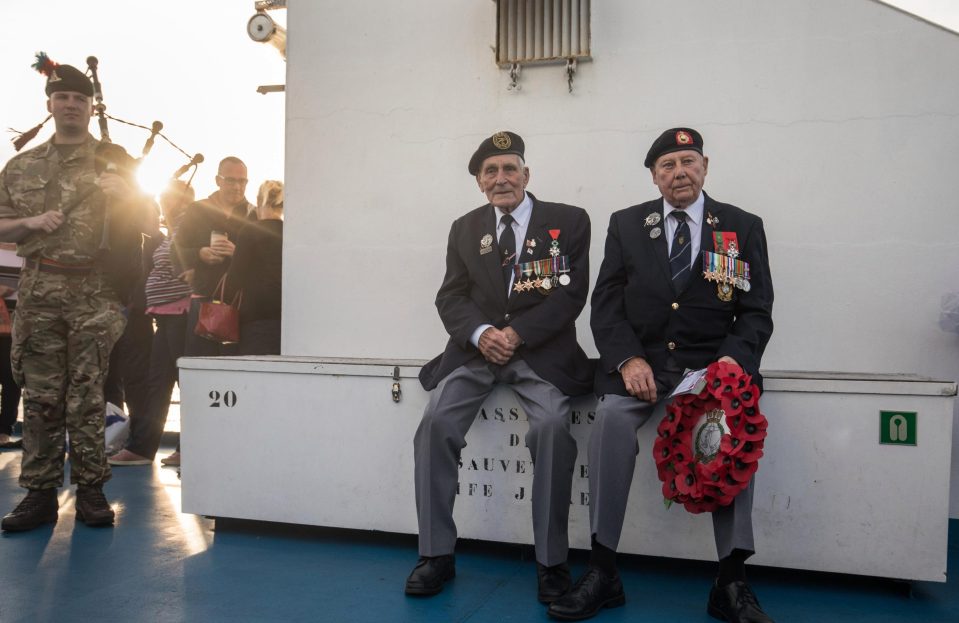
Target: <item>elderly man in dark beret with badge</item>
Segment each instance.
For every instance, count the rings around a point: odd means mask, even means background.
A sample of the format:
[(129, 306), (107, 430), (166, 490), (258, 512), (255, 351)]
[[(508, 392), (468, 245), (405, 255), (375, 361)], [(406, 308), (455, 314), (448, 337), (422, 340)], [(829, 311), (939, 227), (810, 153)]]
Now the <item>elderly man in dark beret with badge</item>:
[[(592, 298), (591, 326), (600, 358), (594, 388), (600, 399), (588, 446), (590, 494), (591, 556), (587, 571), (568, 595), (550, 605), (548, 614), (558, 620), (578, 620), (591, 617), (604, 608), (624, 605), (625, 597), (614, 555), (621, 535), (638, 448), (637, 431), (649, 419), (657, 403), (665, 399), (678, 384), (686, 369), (700, 369), (717, 360), (741, 367), (758, 382), (761, 357), (772, 332), (773, 291), (762, 219), (735, 206), (715, 201), (701, 190), (709, 167), (700, 133), (690, 128), (672, 128), (655, 140), (644, 162), (663, 197), (613, 213), (610, 220), (603, 261)], [(767, 623), (771, 620), (762, 610), (745, 577), (744, 561), (755, 552), (751, 519), (753, 482), (727, 505), (712, 514), (720, 570), (708, 598), (707, 612), (717, 619), (739, 623)], [(705, 277), (716, 274), (709, 266), (720, 261), (735, 267), (736, 275), (718, 283)]]
[(590, 221), (583, 208), (541, 201), (525, 191), (530, 175), (524, 161), (524, 141), (513, 132), (498, 132), (482, 142), (470, 160), (468, 169), (489, 202), (454, 221), (448, 239), (445, 276), (436, 298), (436, 307), (450, 337), (444, 352), (421, 369), (420, 382), (431, 395), (414, 439), (416, 501), (419, 529), (419, 560), (405, 583), (409, 595), (434, 595), (455, 575), (454, 550), (457, 534), (452, 512), (458, 478), (458, 461), (467, 433), (482, 404), (497, 383), (510, 386), (530, 423), (525, 440), (535, 466), (532, 497), (532, 511), (539, 600), (548, 604), (570, 589), (567, 530), (576, 443), (570, 432), (570, 397), (589, 393), (592, 388), (592, 366), (577, 342), (574, 323), (585, 304), (588, 292)]
[(65, 434), (69, 433), (70, 479), (76, 486), (76, 519), (92, 526), (111, 526), (115, 516), (101, 489), (110, 476), (104, 445), (105, 408), (103, 390), (110, 354), (125, 325), (121, 301), (129, 267), (120, 262), (121, 250), (131, 250), (138, 255), (149, 202), (137, 190), (132, 180), (104, 165), (104, 171), (97, 173), (98, 142), (87, 130), (93, 111), (93, 86), (90, 79), (71, 65), (56, 65), (44, 57), (38, 68), (46, 75), (47, 109), (55, 122), (55, 134), (49, 142), (13, 157), (0, 173), (0, 241), (15, 242), (24, 262), (19, 284), (19, 300), (14, 321), (11, 359), (15, 379), (23, 390), (24, 425), (22, 465), (19, 484), (29, 491), (16, 508), (2, 519), (3, 531), (27, 531), (58, 520), (58, 487), (63, 486)]

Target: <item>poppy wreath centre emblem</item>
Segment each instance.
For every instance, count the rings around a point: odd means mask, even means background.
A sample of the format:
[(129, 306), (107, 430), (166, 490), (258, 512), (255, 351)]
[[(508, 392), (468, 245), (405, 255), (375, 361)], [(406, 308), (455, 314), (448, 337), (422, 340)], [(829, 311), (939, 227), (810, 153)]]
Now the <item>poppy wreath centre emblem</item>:
[(676, 134), (676, 140), (677, 144), (684, 145), (693, 144), (693, 139), (687, 132), (683, 131), (678, 131)]
[(667, 504), (680, 503), (691, 513), (710, 512), (727, 505), (745, 488), (758, 469), (758, 461), (762, 457), (768, 422), (759, 407), (759, 390), (750, 376), (737, 366), (722, 362), (714, 362), (708, 366), (703, 389), (697, 394), (678, 395), (667, 407), (665, 416), (658, 426), (653, 452), (658, 475), (663, 484), (662, 491)]

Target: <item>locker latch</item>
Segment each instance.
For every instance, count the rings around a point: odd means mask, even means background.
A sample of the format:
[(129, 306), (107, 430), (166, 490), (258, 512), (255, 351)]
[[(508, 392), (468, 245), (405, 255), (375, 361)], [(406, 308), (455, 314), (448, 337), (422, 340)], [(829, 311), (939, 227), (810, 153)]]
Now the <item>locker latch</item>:
[(396, 403), (400, 402), (401, 397), (402, 393), (400, 382), (400, 374), (399, 367), (395, 365), (393, 373), (393, 380), (391, 392), (392, 394), (392, 400)]

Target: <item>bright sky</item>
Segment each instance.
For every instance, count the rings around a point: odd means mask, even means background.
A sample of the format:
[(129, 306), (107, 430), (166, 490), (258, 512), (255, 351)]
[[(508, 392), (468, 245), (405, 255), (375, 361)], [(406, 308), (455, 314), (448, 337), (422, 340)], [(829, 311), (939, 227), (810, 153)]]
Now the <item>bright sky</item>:
[[(164, 123), (164, 133), (188, 153), (202, 152), (206, 158), (194, 181), (199, 197), (215, 191), (216, 163), (226, 155), (240, 156), (249, 166), (248, 199), (255, 201), (256, 189), (264, 179), (283, 179), (284, 93), (257, 94), (256, 86), (285, 83), (285, 61), (270, 45), (254, 43), (246, 34), (246, 22), (255, 13), (253, 0), (202, 0), (186, 3), (155, 0), (98, 0), (92, 3), (69, 0), (6, 1), (4, 14), (8, 27), (0, 46), (0, 72), (5, 82), (0, 110), (0, 128), (30, 129), (45, 117), (44, 80), (30, 67), (36, 51), (45, 51), (55, 61), (85, 69), (86, 56), (97, 55), (105, 103), (111, 115), (149, 127), (155, 119)], [(156, 193), (175, 170), (189, 160), (159, 139), (141, 168), (139, 177), (144, 188)], [(887, 2), (959, 32), (959, 0), (897, 0)], [(111, 138), (138, 157), (148, 133), (110, 121)], [(0, 163), (4, 163), (15, 153), (9, 140), (0, 140)], [(37, 146), (52, 134), (52, 120), (29, 145)], [(278, 23), (286, 24), (286, 10), (269, 12)], [(90, 131), (99, 136), (95, 121)]]
[[(30, 67), (36, 51), (44, 51), (56, 62), (86, 70), (86, 57), (95, 55), (108, 114), (149, 127), (157, 119), (164, 124), (162, 132), (191, 155), (199, 151), (206, 157), (193, 182), (199, 198), (215, 191), (216, 162), (228, 155), (236, 155), (247, 163), (250, 174), (246, 197), (255, 203), (257, 186), (265, 179), (283, 179), (284, 93), (257, 94), (257, 86), (285, 83), (285, 61), (271, 45), (253, 42), (246, 33), (247, 20), (255, 13), (253, 0), (205, 0), (187, 3), (156, 0), (99, 0), (90, 3), (73, 0), (36, 0), (32, 2), (3, 2), (4, 16), (9, 26), (0, 46), (0, 71), (5, 83), (0, 110), (0, 166), (15, 154), (6, 127), (24, 131), (38, 124), (45, 116), (44, 78)], [(158, 192), (175, 170), (189, 160), (158, 137), (138, 176), (145, 190)], [(110, 138), (138, 158), (150, 132), (109, 121)], [(52, 119), (24, 149), (39, 145), (53, 134)], [(270, 11), (277, 23), (286, 24), (286, 9)], [(89, 130), (99, 139), (99, 129), (94, 119)]]
[(910, 12), (959, 33), (959, 0), (880, 0), (886, 3)]

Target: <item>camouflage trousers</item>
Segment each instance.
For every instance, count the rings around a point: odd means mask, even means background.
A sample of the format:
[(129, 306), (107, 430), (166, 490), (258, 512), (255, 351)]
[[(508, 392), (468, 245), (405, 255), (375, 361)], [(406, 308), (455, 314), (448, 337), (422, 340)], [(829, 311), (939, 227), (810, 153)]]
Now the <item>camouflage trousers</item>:
[(53, 274), (26, 267), (21, 274), (18, 305), (13, 327), (11, 358), (14, 378), (21, 387), (24, 404), (23, 449), (20, 486), (29, 489), (59, 488), (63, 484), (65, 432), (69, 433), (72, 484), (101, 484), (110, 478), (110, 473), (105, 454), (104, 431), (105, 409), (103, 387), (113, 346), (122, 333), (125, 323), (119, 299), (105, 278), (98, 271), (82, 276)]

